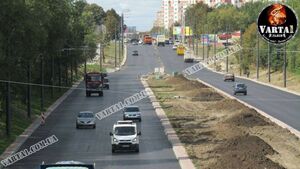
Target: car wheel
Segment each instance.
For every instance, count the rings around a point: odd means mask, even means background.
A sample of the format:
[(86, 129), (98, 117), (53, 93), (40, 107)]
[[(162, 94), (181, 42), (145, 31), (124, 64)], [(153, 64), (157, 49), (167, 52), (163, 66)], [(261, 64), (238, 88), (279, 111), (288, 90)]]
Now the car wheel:
[(102, 97), (103, 95), (103, 91), (101, 91), (100, 93), (99, 91), (99, 96)]
[(247, 95), (247, 92), (245, 92), (244, 95)]
[(90, 95), (90, 93), (88, 92), (86, 92), (86, 97), (89, 97)]
[(235, 79), (231, 80), (234, 82), (235, 82)]
[(109, 89), (109, 86), (107, 86), (107, 89)]
[(76, 125), (76, 129), (79, 129), (79, 127), (80, 126)]
[(139, 121), (140, 122), (143, 120), (140, 118)]
[(93, 125), (93, 129), (97, 128), (96, 127), (96, 125)]
[(234, 95), (236, 95), (236, 92), (234, 92)]
[(112, 148), (112, 153), (115, 153), (115, 149)]
[(135, 152), (137, 152), (138, 154), (139, 150), (139, 148), (138, 146), (135, 150)]

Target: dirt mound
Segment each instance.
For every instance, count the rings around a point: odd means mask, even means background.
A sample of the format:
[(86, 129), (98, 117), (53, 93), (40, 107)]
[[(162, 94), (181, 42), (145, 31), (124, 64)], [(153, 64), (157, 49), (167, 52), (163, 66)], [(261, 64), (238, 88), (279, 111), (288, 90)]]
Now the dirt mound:
[(241, 168), (246, 169), (283, 169), (283, 167), (267, 158), (266, 155), (272, 155), (276, 152), (270, 146), (257, 136), (251, 136), (247, 135), (245, 136), (237, 137), (229, 140), (217, 147), (214, 151), (219, 155), (218, 159), (208, 168), (213, 169), (237, 169)]
[(253, 109), (246, 108), (242, 109), (242, 112), (234, 116), (227, 120), (227, 122), (235, 124), (237, 126), (243, 126), (247, 127), (262, 126), (269, 125), (269, 123), (264, 120), (263, 117), (259, 116), (257, 112)]
[(222, 98), (224, 97), (219, 94), (210, 90), (211, 89), (199, 89), (197, 90), (192, 91), (188, 94), (187, 94), (190, 98), (191, 96), (191, 101), (216, 101), (224, 99)]
[(223, 100), (214, 103), (207, 107), (207, 109), (211, 110), (209, 109), (218, 110), (218, 111), (221, 110), (232, 111), (239, 110), (245, 107), (240, 103), (234, 100), (230, 99), (221, 99)]
[(207, 86), (203, 84), (196, 81), (190, 81), (186, 79), (183, 75), (181, 75), (174, 77), (170, 77), (166, 78), (166, 80), (167, 84), (171, 84), (174, 85), (177, 91), (184, 90), (191, 90), (199, 88), (208, 88)]

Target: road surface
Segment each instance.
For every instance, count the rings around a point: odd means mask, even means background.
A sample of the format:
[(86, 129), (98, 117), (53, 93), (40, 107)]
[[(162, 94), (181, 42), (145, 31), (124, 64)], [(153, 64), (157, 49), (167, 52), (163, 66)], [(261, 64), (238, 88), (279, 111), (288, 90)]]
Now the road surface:
[[(20, 150), (27, 148), (41, 140), (46, 138), (54, 134), (59, 140), (58, 142), (32, 155), (31, 155), (8, 167), (10, 169), (36, 169), (44, 161), (46, 164), (69, 160), (80, 161), (86, 163), (96, 163), (96, 169), (176, 169), (180, 168), (179, 164), (172, 150), (171, 145), (164, 134), (163, 128), (148, 98), (138, 102), (142, 112), (142, 121), (139, 127), (142, 133), (140, 141), (140, 153), (117, 153), (112, 155), (109, 132), (110, 132), (114, 123), (118, 120), (122, 120), (122, 113), (120, 112), (114, 114), (101, 121), (97, 120), (97, 126), (95, 130), (91, 129), (76, 129), (75, 124), (76, 115), (79, 111), (88, 110), (98, 112), (144, 89), (137, 75), (146, 74), (152, 71), (160, 65), (158, 58), (153, 51), (153, 48), (149, 46), (131, 46), (128, 50), (129, 56), (123, 70), (109, 75), (110, 83), (110, 90), (106, 90), (103, 97), (85, 97), (85, 90), (76, 90), (51, 114), (46, 121), (46, 125), (38, 128), (28, 140), (22, 146)], [(139, 49), (140, 56), (130, 56), (133, 49)], [(84, 88), (83, 83), (78, 88)]]

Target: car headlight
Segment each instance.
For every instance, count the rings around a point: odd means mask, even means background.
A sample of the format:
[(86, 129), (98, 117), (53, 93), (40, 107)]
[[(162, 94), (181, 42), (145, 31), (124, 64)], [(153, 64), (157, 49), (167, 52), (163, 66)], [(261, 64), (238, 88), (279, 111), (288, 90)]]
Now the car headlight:
[(137, 138), (135, 138), (131, 141), (136, 142), (137, 142)]
[(115, 138), (113, 138), (114, 143), (115, 142), (117, 142), (119, 141)]

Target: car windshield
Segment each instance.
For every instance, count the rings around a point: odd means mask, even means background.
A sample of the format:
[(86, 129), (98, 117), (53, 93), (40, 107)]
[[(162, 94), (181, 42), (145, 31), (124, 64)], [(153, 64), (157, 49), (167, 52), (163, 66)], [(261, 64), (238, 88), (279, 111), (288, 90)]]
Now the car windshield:
[(126, 109), (125, 107), (125, 112), (138, 112), (139, 110), (139, 108), (137, 107), (127, 107)]
[(244, 88), (245, 86), (245, 84), (237, 84), (237, 87), (240, 88)]
[(93, 118), (94, 117), (93, 113), (85, 112), (87, 113), (79, 113), (78, 117), (81, 118)]
[(91, 75), (93, 76), (89, 75), (87, 77), (87, 81), (93, 82), (96, 81), (101, 81), (101, 76), (99, 75)]
[(135, 127), (116, 127), (115, 130), (115, 135), (134, 135), (135, 133)]

